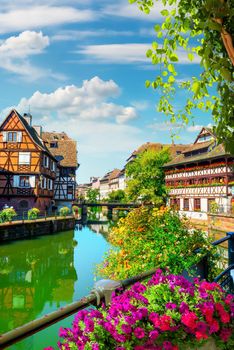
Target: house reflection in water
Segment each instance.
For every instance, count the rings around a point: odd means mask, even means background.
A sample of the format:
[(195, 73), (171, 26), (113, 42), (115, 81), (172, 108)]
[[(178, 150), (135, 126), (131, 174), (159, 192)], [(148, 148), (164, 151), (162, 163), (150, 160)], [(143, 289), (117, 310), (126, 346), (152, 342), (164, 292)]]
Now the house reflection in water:
[(6, 245), (0, 246), (0, 334), (19, 326), (48, 312), (52, 311), (54, 305), (59, 306), (72, 302), (74, 291), (74, 284), (77, 279), (77, 275), (74, 266), (74, 248), (75, 244), (74, 237), (74, 231), (51, 236), (47, 236), (36, 239), (23, 241)]

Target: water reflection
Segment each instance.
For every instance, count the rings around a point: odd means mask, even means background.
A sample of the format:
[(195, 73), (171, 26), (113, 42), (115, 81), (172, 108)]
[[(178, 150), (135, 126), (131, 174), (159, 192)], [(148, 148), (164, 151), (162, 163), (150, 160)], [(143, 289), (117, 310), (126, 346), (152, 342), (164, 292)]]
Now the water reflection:
[(62, 302), (70, 303), (73, 299), (74, 289), (74, 284), (77, 279), (77, 274), (74, 265), (74, 248), (75, 244), (74, 237), (74, 232), (66, 232), (66, 235), (48, 236), (34, 240), (28, 240), (6, 245), (0, 246), (0, 332), (3, 333), (36, 318), (42, 311), (46, 303), (56, 303), (58, 308)]

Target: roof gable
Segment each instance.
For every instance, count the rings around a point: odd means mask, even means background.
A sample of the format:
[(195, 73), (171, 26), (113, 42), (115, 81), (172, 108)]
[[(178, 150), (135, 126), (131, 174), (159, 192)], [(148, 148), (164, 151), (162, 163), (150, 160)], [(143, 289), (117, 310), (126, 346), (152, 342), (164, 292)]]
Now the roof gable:
[(197, 136), (197, 137), (194, 142), (194, 144), (208, 141), (212, 140), (216, 140), (216, 136), (215, 135), (212, 131), (211, 128), (205, 127), (203, 127), (200, 132)]
[(28, 123), (23, 116), (22, 116), (14, 109), (12, 109), (3, 121), (1, 125), (0, 124), (0, 129), (2, 129), (7, 122), (12, 118), (16, 116), (19, 120), (21, 124), (34, 144), (35, 144), (43, 151), (44, 151), (52, 157), (54, 158), (45, 145), (43, 141), (39, 136), (35, 129), (30, 125)]

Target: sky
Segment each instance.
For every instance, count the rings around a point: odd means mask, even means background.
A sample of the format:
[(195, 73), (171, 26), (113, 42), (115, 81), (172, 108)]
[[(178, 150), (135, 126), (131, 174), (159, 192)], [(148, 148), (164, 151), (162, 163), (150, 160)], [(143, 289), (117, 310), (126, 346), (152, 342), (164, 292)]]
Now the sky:
[[(65, 132), (77, 142), (79, 168), (77, 172), (77, 183), (88, 182), (91, 176), (102, 176), (107, 172), (115, 168), (123, 168), (126, 160), (133, 151), (145, 142), (171, 143), (171, 133), (179, 129), (167, 122), (165, 116), (157, 111), (158, 93), (152, 89), (145, 89), (145, 81), (154, 79), (158, 72), (158, 68), (152, 65), (145, 53), (151, 47), (152, 41), (156, 40), (154, 25), (163, 21), (160, 12), (164, 7), (159, 3), (149, 16), (140, 12), (136, 4), (130, 5), (127, 0), (110, 1), (104, 0), (0, 0), (0, 75), (1, 79), (0, 108), (0, 120), (1, 122), (13, 107), (20, 113), (31, 112), (34, 125), (42, 125), (43, 130)], [(179, 138), (175, 143), (189, 143), (194, 141), (202, 126), (206, 126), (212, 122), (210, 114), (198, 113), (192, 124), (180, 130)], [(200, 70), (199, 61), (190, 62), (183, 53), (179, 53), (180, 61), (177, 65), (180, 80), (186, 79), (198, 74)], [(182, 92), (178, 92), (176, 98), (176, 108), (182, 107), (185, 96)]]

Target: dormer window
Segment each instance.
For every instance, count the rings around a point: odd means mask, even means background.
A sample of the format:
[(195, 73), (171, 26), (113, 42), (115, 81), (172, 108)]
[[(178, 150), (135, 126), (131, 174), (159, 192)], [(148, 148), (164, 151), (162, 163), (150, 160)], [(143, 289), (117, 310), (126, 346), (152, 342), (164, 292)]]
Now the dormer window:
[(54, 142), (50, 142), (50, 148), (58, 148), (58, 142), (56, 141), (52, 141)]

